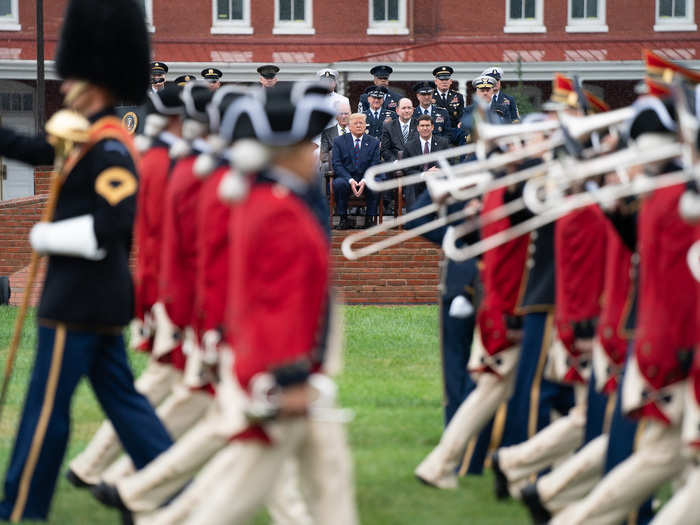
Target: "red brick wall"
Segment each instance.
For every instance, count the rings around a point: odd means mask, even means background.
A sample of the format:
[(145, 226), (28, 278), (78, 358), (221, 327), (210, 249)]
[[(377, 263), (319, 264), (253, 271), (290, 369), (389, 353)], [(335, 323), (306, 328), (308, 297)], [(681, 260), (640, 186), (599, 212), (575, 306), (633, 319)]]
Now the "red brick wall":
[(40, 220), (41, 214), (46, 196), (37, 196), (0, 202), (0, 275), (7, 276), (19, 270), (29, 262), (31, 255), (31, 248), (28, 242), (29, 231), (33, 225)]
[(34, 195), (44, 195), (48, 194), (50, 183), (50, 179), (53, 173), (54, 172), (46, 168), (36, 168), (34, 175)]

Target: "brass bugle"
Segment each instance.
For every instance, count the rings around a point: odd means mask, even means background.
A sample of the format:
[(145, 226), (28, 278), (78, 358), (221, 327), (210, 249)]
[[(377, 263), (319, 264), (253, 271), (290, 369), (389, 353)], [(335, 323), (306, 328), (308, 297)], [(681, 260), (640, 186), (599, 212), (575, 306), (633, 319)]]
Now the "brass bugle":
[(560, 205), (551, 208), (515, 226), (480, 240), (476, 243), (462, 247), (457, 246), (458, 240), (468, 233), (467, 223), (448, 227), (443, 242), (442, 248), (448, 258), (457, 261), (464, 261), (478, 256), (488, 251), (548, 224), (579, 208), (603, 202), (611, 202), (624, 197), (646, 193), (666, 187), (683, 184), (692, 178), (691, 174), (686, 171), (678, 171), (653, 177), (641, 176), (626, 184), (608, 185), (596, 191), (585, 191), (566, 197)]

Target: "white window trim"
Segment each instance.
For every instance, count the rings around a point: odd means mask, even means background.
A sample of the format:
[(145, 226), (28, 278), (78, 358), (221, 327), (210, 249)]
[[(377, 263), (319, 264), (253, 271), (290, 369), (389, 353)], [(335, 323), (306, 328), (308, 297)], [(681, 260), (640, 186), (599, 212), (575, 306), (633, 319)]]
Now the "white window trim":
[(18, 0), (11, 0), (11, 16), (0, 18), (0, 31), (21, 31), (22, 27), (19, 23)]
[(153, 23), (153, 0), (144, 0), (145, 13), (146, 17), (146, 24), (148, 32), (155, 33), (155, 27)]
[(409, 33), (406, 20), (407, 20), (407, 15), (406, 0), (399, 0), (399, 21), (375, 21), (373, 18), (373, 0), (369, 0), (368, 5), (368, 18), (369, 22), (367, 32), (368, 35), (405, 35)]
[(305, 0), (305, 10), (304, 21), (281, 21), (279, 18), (279, 0), (274, 0), (275, 12), (275, 24), (273, 28), (273, 34), (292, 34), (311, 35), (315, 34), (315, 30), (313, 26), (313, 0)]
[(674, 17), (662, 18), (659, 14), (660, 9), (659, 0), (655, 0), (655, 24), (652, 29), (657, 32), (686, 31), (697, 31), (697, 25), (695, 22), (695, 17), (694, 8), (695, 0), (686, 0), (686, 17)]
[(546, 31), (543, 20), (543, 8), (544, 0), (535, 0), (535, 17), (533, 20), (511, 19), (510, 16), (510, 10), (511, 0), (506, 0), (506, 23), (503, 29), (504, 33), (545, 33)]
[(568, 0), (568, 18), (567, 25), (565, 29), (566, 32), (580, 32), (584, 33), (601, 32), (608, 32), (608, 27), (606, 24), (606, 0), (597, 0), (598, 16), (595, 18), (586, 18), (582, 19), (578, 18), (573, 18), (572, 14), (573, 8), (572, 4), (573, 0)]
[(249, 35), (254, 33), (251, 23), (250, 17), (251, 9), (250, 0), (243, 0), (243, 20), (218, 20), (218, 11), (217, 0), (212, 0), (212, 21), (211, 34), (244, 34)]

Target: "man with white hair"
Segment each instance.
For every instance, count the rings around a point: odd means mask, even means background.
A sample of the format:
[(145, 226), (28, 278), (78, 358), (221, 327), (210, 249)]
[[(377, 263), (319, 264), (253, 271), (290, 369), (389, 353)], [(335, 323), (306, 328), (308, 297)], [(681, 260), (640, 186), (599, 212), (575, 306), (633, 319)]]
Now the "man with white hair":
[[(321, 173), (324, 173), (330, 170), (330, 155), (332, 148), (334, 139), (339, 136), (350, 132), (349, 123), (349, 118), (351, 113), (350, 104), (347, 100), (345, 101), (339, 100), (335, 105), (337, 109), (336, 113), (335, 122), (325, 129), (320, 136), (320, 151)], [(347, 98), (341, 96), (338, 97)]]

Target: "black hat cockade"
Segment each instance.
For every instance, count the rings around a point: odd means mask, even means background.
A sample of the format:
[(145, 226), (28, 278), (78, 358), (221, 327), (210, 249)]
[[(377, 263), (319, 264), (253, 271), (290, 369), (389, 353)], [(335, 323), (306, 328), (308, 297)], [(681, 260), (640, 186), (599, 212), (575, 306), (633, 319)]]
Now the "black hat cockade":
[(82, 80), (105, 88), (120, 102), (136, 105), (141, 104), (145, 99), (151, 76), (150, 51), (148, 34), (142, 9), (135, 0), (70, 0), (64, 16), (64, 22), (56, 53), (56, 70), (63, 79)]

